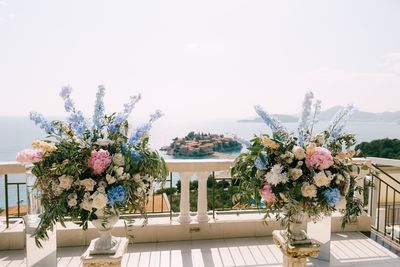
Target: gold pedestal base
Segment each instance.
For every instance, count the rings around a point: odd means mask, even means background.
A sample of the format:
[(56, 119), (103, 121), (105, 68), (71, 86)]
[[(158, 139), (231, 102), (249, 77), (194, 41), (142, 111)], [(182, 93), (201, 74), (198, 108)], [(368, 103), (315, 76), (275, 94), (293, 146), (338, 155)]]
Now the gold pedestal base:
[(274, 230), (273, 233), (273, 239), (276, 245), (278, 245), (281, 250), (283, 254), (283, 267), (306, 267), (306, 262), (308, 257), (317, 257), (319, 252), (319, 245), (315, 241), (311, 240), (311, 243), (307, 244), (300, 244), (294, 245), (290, 244), (284, 231), (280, 230)]

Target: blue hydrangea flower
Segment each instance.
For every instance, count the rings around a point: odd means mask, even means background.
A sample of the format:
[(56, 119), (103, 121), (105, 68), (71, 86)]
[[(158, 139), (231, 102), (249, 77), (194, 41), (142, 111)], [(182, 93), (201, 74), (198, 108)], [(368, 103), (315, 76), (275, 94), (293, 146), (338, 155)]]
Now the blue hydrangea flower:
[(340, 191), (336, 188), (329, 188), (323, 191), (323, 195), (324, 195), (328, 204), (332, 206), (336, 205), (340, 199)]
[[(266, 152), (264, 151), (263, 150), (257, 158), (256, 157), (255, 164), (256, 168), (260, 170), (266, 170), (268, 165), (269, 165), (268, 158), (268, 156)], [(262, 160), (260, 156), (262, 156), (265, 162), (265, 164)]]
[(108, 191), (107, 195), (108, 199), (108, 201), (113, 207), (116, 203), (120, 203), (125, 204), (126, 202), (127, 197), (126, 190), (124, 186), (121, 185), (116, 187), (111, 187)]
[(99, 129), (101, 125), (101, 118), (103, 117), (105, 108), (104, 107), (103, 96), (104, 98), (105, 93), (105, 89), (103, 85), (99, 85), (98, 87), (98, 91), (96, 95), (96, 100), (94, 109), (93, 122), (93, 128), (95, 128)]

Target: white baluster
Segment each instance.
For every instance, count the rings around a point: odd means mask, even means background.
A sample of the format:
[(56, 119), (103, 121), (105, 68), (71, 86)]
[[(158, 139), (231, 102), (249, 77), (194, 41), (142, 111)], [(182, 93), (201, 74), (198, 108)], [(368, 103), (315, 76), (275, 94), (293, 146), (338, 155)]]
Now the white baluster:
[(190, 194), (190, 182), (192, 175), (193, 177), (193, 172), (181, 172), (179, 173), (181, 184), (181, 188), (180, 209), (180, 214), (177, 220), (181, 223), (189, 223), (191, 219), (190, 218)]
[(207, 202), (207, 180), (210, 174), (210, 172), (197, 172), (198, 184), (198, 192), (197, 213), (197, 221), (200, 222), (207, 222), (209, 219), (207, 212), (207, 207), (208, 209)]

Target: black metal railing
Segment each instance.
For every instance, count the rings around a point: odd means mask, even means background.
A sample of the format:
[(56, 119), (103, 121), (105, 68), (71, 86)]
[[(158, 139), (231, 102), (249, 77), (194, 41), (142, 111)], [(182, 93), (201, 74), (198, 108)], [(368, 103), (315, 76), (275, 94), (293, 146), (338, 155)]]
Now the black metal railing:
[[(400, 182), (395, 178), (380, 167), (373, 163), (373, 168), (370, 173), (371, 177), (371, 181), (375, 187), (369, 191), (371, 195), (369, 199), (373, 202), (369, 204), (370, 209), (369, 214), (372, 218), (371, 228), (385, 238), (390, 239), (400, 244), (400, 189)], [(384, 178), (380, 176), (384, 174)]]
[[(25, 213), (26, 212), (21, 212), (21, 206), (20, 187), (22, 186), (26, 186), (26, 182), (8, 182), (8, 174), (5, 174), (4, 177), (5, 183), (4, 181), (5, 201), (5, 207), (6, 223), (6, 227), (9, 228), (10, 217), (11, 218), (21, 218)], [(9, 186), (16, 186), (17, 190), (16, 195), (17, 193), (17, 214), (10, 214), (9, 199)]]

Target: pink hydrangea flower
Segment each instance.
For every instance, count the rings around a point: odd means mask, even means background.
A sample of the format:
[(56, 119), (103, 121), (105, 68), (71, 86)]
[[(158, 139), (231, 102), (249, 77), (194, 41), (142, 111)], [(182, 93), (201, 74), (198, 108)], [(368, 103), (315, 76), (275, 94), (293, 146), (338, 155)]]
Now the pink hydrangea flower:
[(42, 161), (42, 157), (41, 154), (45, 152), (43, 150), (31, 149), (24, 149), (17, 154), (16, 159), (19, 162), (24, 164), (29, 163), (33, 163)]
[(109, 165), (111, 161), (111, 157), (109, 152), (106, 150), (101, 149), (98, 151), (94, 150), (91, 152), (91, 156), (88, 160), (88, 167), (92, 168), (93, 169), (95, 174), (99, 174), (103, 172), (105, 168)]
[(262, 196), (264, 200), (268, 203), (275, 201), (276, 198), (273, 192), (272, 193), (272, 188), (270, 184), (266, 183), (262, 189), (260, 189), (261, 196)]
[(330, 151), (325, 148), (321, 147), (316, 147), (314, 151), (311, 155), (306, 154), (306, 165), (309, 167), (313, 167), (322, 170), (326, 169), (333, 165), (333, 159)]

